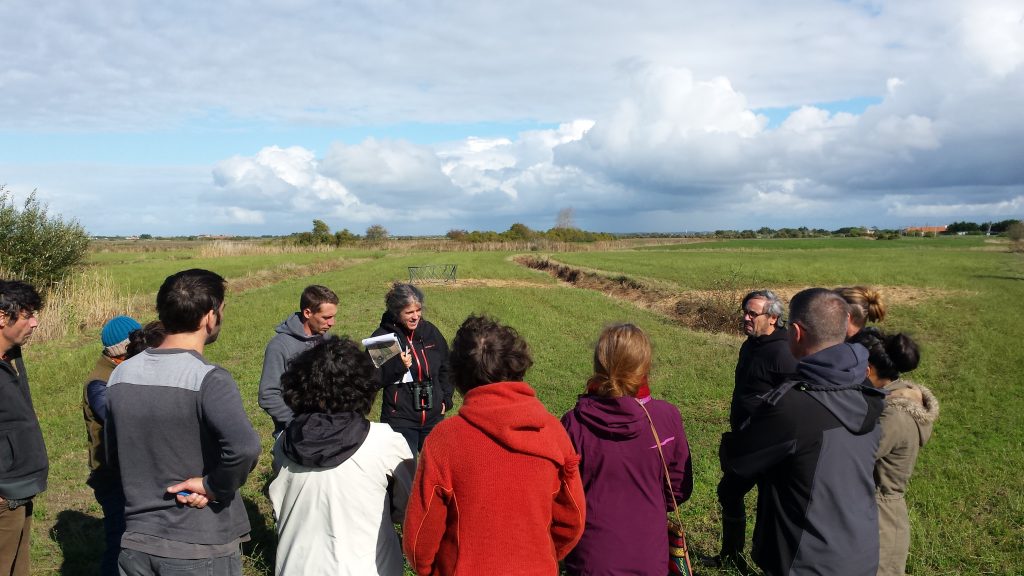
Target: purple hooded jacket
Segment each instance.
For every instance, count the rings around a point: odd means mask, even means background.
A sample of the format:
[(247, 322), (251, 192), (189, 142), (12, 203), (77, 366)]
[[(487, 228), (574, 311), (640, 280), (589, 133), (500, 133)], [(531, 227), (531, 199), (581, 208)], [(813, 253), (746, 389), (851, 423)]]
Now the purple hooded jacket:
[[(564, 562), (569, 574), (591, 575), (632, 574), (662, 574), (667, 572), (668, 542), (666, 527), (666, 511), (672, 510), (672, 501), (667, 491), (662, 463), (650, 424), (637, 399), (631, 397), (607, 398), (591, 395), (580, 395), (576, 407), (563, 416), (562, 421), (581, 459), (580, 471), (586, 496), (586, 525), (582, 538)], [(660, 437), (676, 500), (680, 504), (691, 495), (693, 479), (688, 443), (679, 410), (673, 405), (661, 400), (645, 399), (645, 404)]]

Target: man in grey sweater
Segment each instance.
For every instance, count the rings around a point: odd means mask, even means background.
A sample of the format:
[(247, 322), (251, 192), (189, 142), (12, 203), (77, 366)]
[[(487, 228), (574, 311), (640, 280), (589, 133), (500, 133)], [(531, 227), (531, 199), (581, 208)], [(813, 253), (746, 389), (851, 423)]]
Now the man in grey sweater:
[(278, 325), (275, 330), (276, 334), (266, 346), (263, 369), (259, 386), (258, 404), (272, 417), (275, 426), (274, 435), (278, 436), (293, 418), (292, 410), (284, 403), (281, 377), (291, 360), (300, 353), (314, 346), (327, 337), (327, 332), (333, 327), (338, 308), (338, 296), (330, 289), (321, 285), (310, 285), (304, 289), (300, 298), (299, 311), (292, 314)]
[(157, 311), (167, 333), (164, 342), (118, 365), (108, 380), (105, 435), (108, 464), (119, 475), (125, 498), (125, 528), (118, 563), (122, 574), (130, 576), (160, 574), (172, 569), (184, 574), (242, 575), (240, 544), (249, 539), (250, 525), (239, 490), (256, 464), (261, 450), (260, 438), (247, 418), (236, 383), (226, 370), (207, 361), (202, 355), (206, 345), (213, 343), (221, 331), (225, 280), (213, 272), (193, 268), (168, 277), (157, 294)]

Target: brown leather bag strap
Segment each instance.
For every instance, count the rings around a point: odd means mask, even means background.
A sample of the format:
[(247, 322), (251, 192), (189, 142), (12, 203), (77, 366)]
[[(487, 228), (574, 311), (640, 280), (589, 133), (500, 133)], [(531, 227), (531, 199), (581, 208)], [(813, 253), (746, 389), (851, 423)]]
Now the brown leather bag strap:
[(680, 525), (682, 525), (678, 504), (676, 500), (670, 478), (666, 460), (663, 451), (659, 435), (651, 417), (643, 402), (637, 399), (638, 404), (644, 412), (649, 422), (656, 442), (663, 467), (664, 475), (669, 494), (672, 500), (675, 518)]

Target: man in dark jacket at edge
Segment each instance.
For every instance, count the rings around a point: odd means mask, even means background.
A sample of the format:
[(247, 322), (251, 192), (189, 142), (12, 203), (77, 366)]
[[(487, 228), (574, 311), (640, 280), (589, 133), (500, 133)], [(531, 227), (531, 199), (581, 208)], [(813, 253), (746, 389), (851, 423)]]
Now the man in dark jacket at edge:
[(30, 572), (30, 541), (33, 498), (47, 488), (48, 460), (42, 434), (33, 406), (25, 367), (21, 357), (21, 346), (26, 343), (38, 324), (36, 314), (42, 305), (42, 299), (33, 286), (25, 282), (0, 280), (0, 573), (15, 576), (27, 576)]
[(799, 359), (796, 375), (762, 397), (763, 402), (740, 429), (723, 437), (721, 458), (727, 472), (758, 481), (758, 504), (752, 557), (767, 575), (826, 574), (842, 576), (869, 576), (877, 572), (879, 541), (873, 474), (874, 454), (879, 442), (878, 419), (884, 407), (884, 393), (864, 385), (868, 353), (862, 346), (844, 342), (849, 305), (828, 289), (814, 288), (799, 292), (791, 301), (789, 341), (792, 354)]
[(326, 286), (318, 285), (310, 285), (305, 288), (300, 297), (299, 310), (288, 317), (275, 328), (275, 335), (266, 346), (263, 368), (259, 385), (258, 403), (271, 417), (274, 423), (274, 437), (278, 436), (293, 418), (294, 414), (284, 401), (281, 377), (291, 360), (302, 352), (311, 348), (325, 339), (329, 330), (334, 326), (339, 300), (335, 292)]
[[(741, 346), (735, 372), (735, 382), (730, 411), (730, 430), (736, 432), (761, 403), (761, 396), (774, 388), (796, 372), (797, 362), (789, 348), (788, 333), (782, 323), (784, 308), (782, 301), (773, 291), (765, 289), (749, 292), (741, 302), (741, 328), (748, 337)], [(718, 556), (701, 559), (704, 566), (721, 567), (732, 564), (742, 574), (751, 572), (743, 555), (746, 528), (745, 495), (755, 486), (755, 479), (730, 474), (723, 460), (723, 476), (718, 486), (718, 496), (722, 511), (722, 546)]]

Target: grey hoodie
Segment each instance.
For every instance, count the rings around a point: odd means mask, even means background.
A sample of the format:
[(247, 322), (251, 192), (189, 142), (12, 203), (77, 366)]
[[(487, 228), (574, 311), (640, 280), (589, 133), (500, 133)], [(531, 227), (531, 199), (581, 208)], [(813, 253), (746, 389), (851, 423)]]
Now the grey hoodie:
[(258, 404), (270, 415), (274, 422), (276, 434), (284, 429), (294, 416), (291, 409), (284, 403), (281, 377), (291, 360), (300, 353), (313, 347), (325, 339), (324, 334), (306, 335), (300, 312), (296, 312), (279, 324), (275, 329), (276, 335), (271, 339), (266, 348), (262, 373), (259, 385)]
[(763, 402), (743, 428), (723, 438), (723, 464), (733, 473), (758, 480), (758, 505), (753, 554), (754, 559), (767, 575), (794, 574), (827, 574), (841, 576), (874, 576), (878, 565), (878, 520), (873, 473), (875, 452), (879, 441), (878, 419), (884, 406), (883, 392), (864, 385), (868, 352), (858, 344), (840, 343), (799, 360), (797, 375), (762, 397)]

